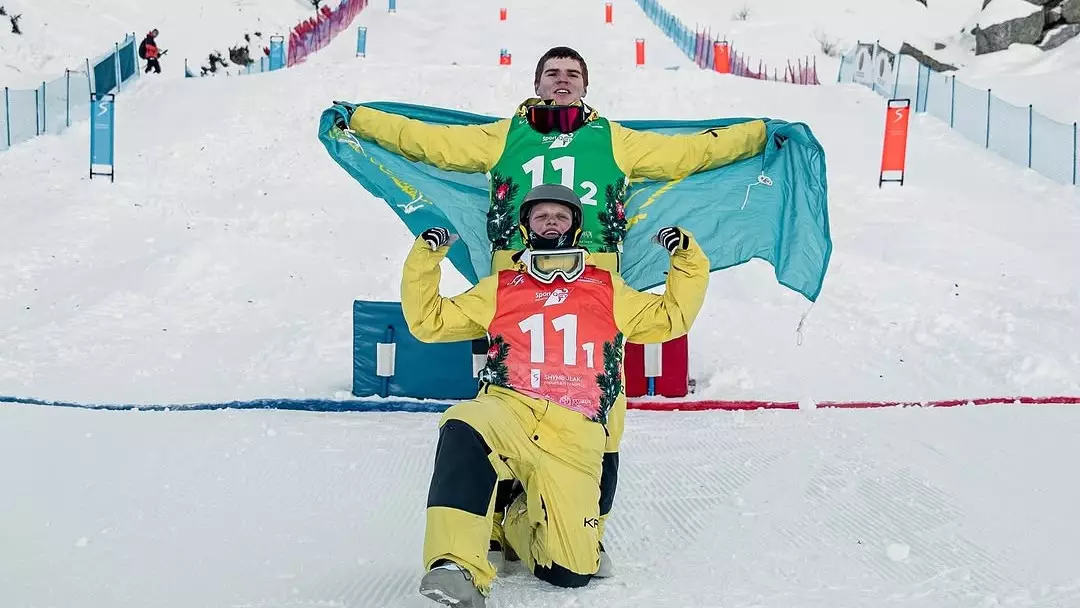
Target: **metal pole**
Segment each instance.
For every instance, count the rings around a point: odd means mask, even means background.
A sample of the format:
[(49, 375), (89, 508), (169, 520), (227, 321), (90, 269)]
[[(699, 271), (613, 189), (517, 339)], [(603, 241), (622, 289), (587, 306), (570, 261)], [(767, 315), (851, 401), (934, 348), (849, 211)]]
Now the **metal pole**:
[(985, 147), (988, 148), (989, 146), (990, 134), (990, 123), (991, 101), (991, 89), (987, 89), (987, 120), (986, 124)]
[(901, 65), (902, 67), (904, 55), (897, 55), (898, 61), (897, 59), (896, 64), (894, 67), (895, 73), (894, 86), (892, 94), (892, 98), (896, 99), (899, 80), (900, 70)]
[(41, 135), (41, 120), (40, 93), (39, 89), (34, 89), (35, 97), (35, 136)]
[(71, 127), (70, 110), (70, 70), (66, 68), (66, 91), (65, 95), (66, 117), (66, 127)]
[(119, 44), (114, 42), (114, 67), (116, 75), (116, 90), (119, 91), (122, 81), (122, 77), (120, 65), (119, 54)]
[(954, 128), (955, 108), (955, 98), (956, 80), (956, 76), (953, 74), (952, 81), (951, 106), (950, 115), (950, 128)]
[(1032, 165), (1033, 137), (1033, 105), (1029, 103), (1029, 126), (1028, 149), (1028, 168), (1030, 169)]
[(919, 110), (919, 102), (921, 97), (922, 85), (922, 79), (921, 77), (923, 65), (920, 62), (917, 69), (916, 89), (916, 93), (914, 103), (915, 107), (914, 109), (917, 113)]
[(1074, 122), (1073, 129), (1073, 186), (1077, 185), (1077, 175), (1078, 171), (1077, 167), (1078, 155), (1078, 135), (1077, 122)]
[(929, 104), (929, 93), (931, 89), (932, 77), (933, 72), (928, 69), (928, 73), (926, 87), (925, 98), (923, 106), (923, 112), (929, 112), (928, 108)]
[(5, 119), (6, 133), (7, 147), (11, 148), (11, 132), (10, 107), (9, 88), (5, 86), (4, 90), (5, 106)]

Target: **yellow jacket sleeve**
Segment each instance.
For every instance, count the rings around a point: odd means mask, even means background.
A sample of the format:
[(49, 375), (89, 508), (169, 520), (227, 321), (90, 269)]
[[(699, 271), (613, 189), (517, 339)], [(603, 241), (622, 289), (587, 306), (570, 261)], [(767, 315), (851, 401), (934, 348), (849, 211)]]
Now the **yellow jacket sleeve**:
[(481, 125), (435, 125), (358, 105), (350, 119), (350, 128), (362, 139), (374, 142), (386, 149), (414, 161), (424, 162), (445, 170), (472, 173), (489, 171), (501, 156), (510, 124), (509, 119)]
[(612, 274), (614, 293), (614, 311), (617, 325), (628, 341), (639, 343), (657, 343), (680, 337), (688, 332), (702, 306), (709, 281), (709, 259), (690, 234), (689, 248), (677, 250), (672, 256), (665, 291), (662, 295), (638, 291), (626, 285), (619, 275)]
[(765, 123), (761, 119), (721, 128), (711, 129), (701, 133), (668, 135), (652, 132), (632, 130), (610, 120), (612, 133), (615, 162), (627, 177), (660, 180), (681, 179), (694, 173), (726, 165), (756, 155), (764, 149), (766, 133)]
[(439, 291), (441, 276), (440, 262), (447, 256), (449, 245), (433, 252), (422, 238), (418, 238), (408, 254), (402, 275), (401, 288), (401, 301), (403, 313), (412, 336), (423, 342), (451, 342), (469, 340), (483, 337), (494, 316), (496, 304), (497, 275), (487, 276), (467, 291), (453, 298), (441, 297)]

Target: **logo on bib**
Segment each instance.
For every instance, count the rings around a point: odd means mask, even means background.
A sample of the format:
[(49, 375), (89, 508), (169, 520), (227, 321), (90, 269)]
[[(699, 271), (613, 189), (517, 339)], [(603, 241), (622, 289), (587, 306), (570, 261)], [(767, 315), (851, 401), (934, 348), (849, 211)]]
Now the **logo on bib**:
[(571, 144), (574, 137), (574, 133), (570, 133), (568, 134), (560, 134), (557, 136), (545, 136), (542, 141), (546, 143), (550, 141), (549, 149), (553, 149), (566, 148)]
[(537, 292), (537, 301), (546, 295), (548, 296), (543, 306), (545, 307), (564, 303), (567, 299), (570, 292), (568, 288), (558, 288), (549, 293), (545, 292)]

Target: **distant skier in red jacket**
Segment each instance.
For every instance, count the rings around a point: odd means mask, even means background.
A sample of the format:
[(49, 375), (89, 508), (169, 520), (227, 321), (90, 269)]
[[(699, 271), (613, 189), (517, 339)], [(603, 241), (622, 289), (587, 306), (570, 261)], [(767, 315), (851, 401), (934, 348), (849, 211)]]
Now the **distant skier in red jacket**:
[(159, 49), (156, 43), (156, 38), (158, 34), (158, 29), (152, 29), (139, 45), (139, 57), (147, 61), (147, 64), (144, 72), (149, 73), (152, 69), (157, 73), (161, 73), (161, 67), (159, 61), (160, 56), (164, 54)]

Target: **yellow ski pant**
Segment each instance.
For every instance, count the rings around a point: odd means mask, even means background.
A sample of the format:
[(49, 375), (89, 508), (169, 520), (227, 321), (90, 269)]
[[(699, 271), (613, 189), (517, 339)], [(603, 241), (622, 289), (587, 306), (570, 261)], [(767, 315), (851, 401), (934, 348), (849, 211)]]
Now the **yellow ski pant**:
[(490, 386), (473, 400), (454, 405), (443, 415), (427, 506), (423, 564), (428, 568), (441, 559), (449, 559), (470, 570), (478, 589), (487, 594), (496, 573), (487, 556), (493, 521), (496, 483), (501, 480), (518, 479), (526, 490), (511, 507), (503, 524), (506, 541), (537, 577), (559, 586), (575, 587), (586, 584), (599, 565), (600, 516), (600, 483), (607, 435), (604, 427), (580, 414), (544, 400), (532, 399), (502, 387)]

